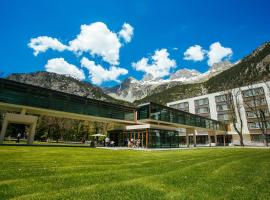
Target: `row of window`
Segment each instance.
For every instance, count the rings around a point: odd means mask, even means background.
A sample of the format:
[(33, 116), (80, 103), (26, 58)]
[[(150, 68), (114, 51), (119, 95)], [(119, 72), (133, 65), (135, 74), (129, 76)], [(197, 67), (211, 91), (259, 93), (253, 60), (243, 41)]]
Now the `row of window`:
[(170, 106), (170, 107), (181, 110), (185, 111), (189, 111), (189, 103), (187, 102), (183, 102), (181, 103), (175, 104)]
[(243, 98), (244, 97), (250, 97), (260, 95), (264, 95), (264, 89), (261, 87), (257, 88), (254, 88), (242, 91)]
[(208, 107), (203, 107), (199, 108), (196, 108), (195, 110), (196, 114), (201, 114), (210, 113), (210, 108)]
[(193, 101), (195, 102), (195, 107), (205, 105), (209, 105), (209, 99), (208, 98), (204, 98), (202, 99), (197, 100)]
[[(261, 115), (259, 111), (247, 111), (246, 113), (248, 118), (256, 118), (257, 116), (261, 116)], [(269, 117), (269, 111), (267, 109), (263, 109), (265, 110), (262, 110), (265, 116), (265, 117)]]
[(227, 102), (231, 100), (232, 100), (232, 95), (230, 94), (222, 94), (224, 95), (215, 96), (215, 100), (217, 103), (222, 102)]
[(227, 104), (221, 104), (216, 106), (218, 112), (219, 111), (229, 111), (231, 109), (229, 105)]
[(90, 115), (99, 117), (103, 117), (115, 119), (128, 120), (133, 121), (135, 109), (118, 105), (77, 96), (69, 94), (51, 90), (45, 89), (41, 89), (37, 87), (14, 83), (9, 81), (2, 81), (5, 83), (0, 82), (0, 101), (2, 102), (21, 105), (54, 110), (86, 115)]
[(254, 99), (247, 101), (245, 101), (245, 105), (248, 106), (253, 106), (251, 107), (258, 106), (263, 106), (267, 104), (266, 99), (264, 98), (256, 98), (258, 99)]
[(224, 129), (224, 127), (221, 127), (222, 124), (214, 120), (208, 119), (204, 117), (199, 116), (184, 112), (170, 109), (161, 105), (153, 104), (155, 103), (151, 103), (146, 105), (145, 105), (138, 108), (137, 113), (138, 111), (138, 120), (147, 119), (151, 119), (168, 122), (184, 124), (192, 126), (194, 126), (218, 130), (219, 129)]
[(218, 114), (218, 120), (221, 121), (229, 121), (230, 119), (230, 114), (226, 113), (224, 114)]
[[(249, 122), (248, 124), (248, 128), (251, 129), (260, 129), (261, 122)], [(270, 128), (270, 122), (267, 122), (267, 128)]]
[[(242, 91), (243, 98), (244, 97), (249, 97), (253, 96), (264, 95), (264, 89), (261, 87), (257, 87), (259, 88), (250, 89)], [(227, 102), (232, 99), (232, 95), (230, 94), (225, 94), (221, 95), (215, 96), (215, 101), (218, 103), (223, 102)], [(181, 110), (188, 110), (189, 106), (189, 103), (187, 102), (183, 102), (176, 104), (170, 106), (172, 107)], [(199, 99), (194, 101), (195, 105), (195, 107), (206, 105), (209, 105), (209, 99), (207, 98), (202, 98), (204, 99)], [(262, 103), (265, 104), (265, 98)]]

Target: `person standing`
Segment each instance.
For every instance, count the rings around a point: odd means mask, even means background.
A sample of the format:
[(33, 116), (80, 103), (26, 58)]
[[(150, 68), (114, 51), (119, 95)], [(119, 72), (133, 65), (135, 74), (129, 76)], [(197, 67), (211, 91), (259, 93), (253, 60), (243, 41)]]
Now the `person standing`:
[(17, 143), (21, 142), (20, 141), (21, 133), (18, 133), (17, 138)]
[(106, 147), (108, 147), (110, 143), (110, 138), (108, 137), (105, 138), (105, 143)]

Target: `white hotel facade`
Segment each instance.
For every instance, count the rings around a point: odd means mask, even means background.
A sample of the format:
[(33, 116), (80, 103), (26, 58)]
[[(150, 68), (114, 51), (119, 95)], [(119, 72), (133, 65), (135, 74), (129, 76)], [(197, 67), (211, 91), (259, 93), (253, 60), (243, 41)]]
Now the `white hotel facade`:
[[(242, 119), (243, 123), (243, 136), (245, 144), (263, 144), (263, 138), (259, 127), (258, 120), (254, 114), (254, 110), (250, 110), (250, 104), (247, 105), (251, 98), (254, 100), (254, 96), (259, 96), (260, 98), (259, 106), (265, 111), (266, 120), (268, 129), (267, 130), (268, 136), (270, 133), (270, 92), (269, 90), (270, 86), (270, 82), (265, 82), (256, 84), (239, 88), (231, 89), (234, 104), (235, 106), (235, 115), (237, 119), (237, 126), (240, 127), (240, 119)], [(224, 101), (223, 98), (226, 93), (227, 92), (223, 91), (218, 92), (209, 94), (167, 103), (167, 106), (199, 115), (213, 119), (221, 121), (229, 122), (230, 118), (229, 112), (233, 111), (228, 107), (228, 101)], [(222, 144), (239, 144), (239, 137), (237, 133), (234, 129), (232, 123), (230, 126), (230, 130), (222, 135), (215, 136), (218, 138), (213, 138), (210, 140), (217, 140), (217, 143)], [(206, 136), (208, 134), (201, 132), (197, 132), (196, 136), (202, 144), (207, 144), (209, 142)], [(241, 118), (236, 109), (236, 101), (238, 102)]]

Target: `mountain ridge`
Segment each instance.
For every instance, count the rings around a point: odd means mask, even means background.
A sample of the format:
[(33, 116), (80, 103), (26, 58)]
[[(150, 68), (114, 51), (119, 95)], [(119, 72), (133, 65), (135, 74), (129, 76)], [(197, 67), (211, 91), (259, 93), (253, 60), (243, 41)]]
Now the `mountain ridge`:
[(106, 95), (102, 90), (102, 89), (96, 86), (95, 86), (88, 82), (80, 81), (72, 77), (64, 75), (58, 74), (52, 72), (38, 71), (39, 72), (25, 73), (14, 73), (7, 76), (6, 79), (33, 85), (42, 87), (72, 94), (84, 97), (91, 98), (104, 101), (109, 102), (127, 105), (128, 106), (133, 105), (127, 102), (116, 99), (115, 99), (110, 96)]
[(224, 90), (224, 84), (228, 88), (240, 87), (248, 84), (270, 79), (270, 42), (267, 42), (239, 61), (233, 64), (227, 61), (226, 61), (213, 65), (207, 72), (203, 73), (193, 70), (185, 69), (181, 69), (172, 74), (169, 79), (156, 81), (157, 80), (138, 80), (131, 76), (127, 78), (120, 84), (110, 88), (101, 88), (88, 82), (83, 82), (68, 76), (49, 72), (17, 73), (12, 74), (6, 77), (7, 79), (39, 86), (47, 88), (61, 91), (99, 100), (131, 106), (150, 101), (163, 104), (173, 101), (202, 95), (219, 91)]

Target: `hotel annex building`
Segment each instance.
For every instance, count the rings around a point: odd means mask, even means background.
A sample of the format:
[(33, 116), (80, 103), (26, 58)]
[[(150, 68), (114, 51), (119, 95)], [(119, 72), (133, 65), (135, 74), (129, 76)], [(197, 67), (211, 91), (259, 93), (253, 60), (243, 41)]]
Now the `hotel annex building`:
[[(245, 144), (259, 144), (263, 142), (263, 139), (259, 124), (259, 120), (255, 113), (254, 104), (258, 107), (264, 111), (266, 119), (268, 138), (270, 131), (270, 117), (269, 113), (270, 107), (270, 82), (265, 82), (248, 86), (237, 88), (231, 90), (232, 101), (230, 101), (234, 103), (234, 109), (229, 108), (228, 101), (224, 100), (228, 92), (222, 91), (205, 95), (195, 97), (172, 102), (168, 103), (167, 106), (170, 107), (188, 112), (198, 115), (210, 118), (216, 120), (230, 123), (230, 113), (233, 110), (237, 120), (237, 127), (240, 127), (240, 118), (243, 122), (243, 138)], [(239, 137), (237, 133), (234, 129), (232, 123), (230, 129), (226, 134), (226, 143), (239, 144)], [(204, 132), (197, 132), (197, 138), (201, 138), (201, 142), (205, 143), (206, 138)], [(224, 136), (218, 135), (217, 137), (218, 143), (224, 143)], [(236, 102), (238, 102), (239, 113), (237, 110)]]

